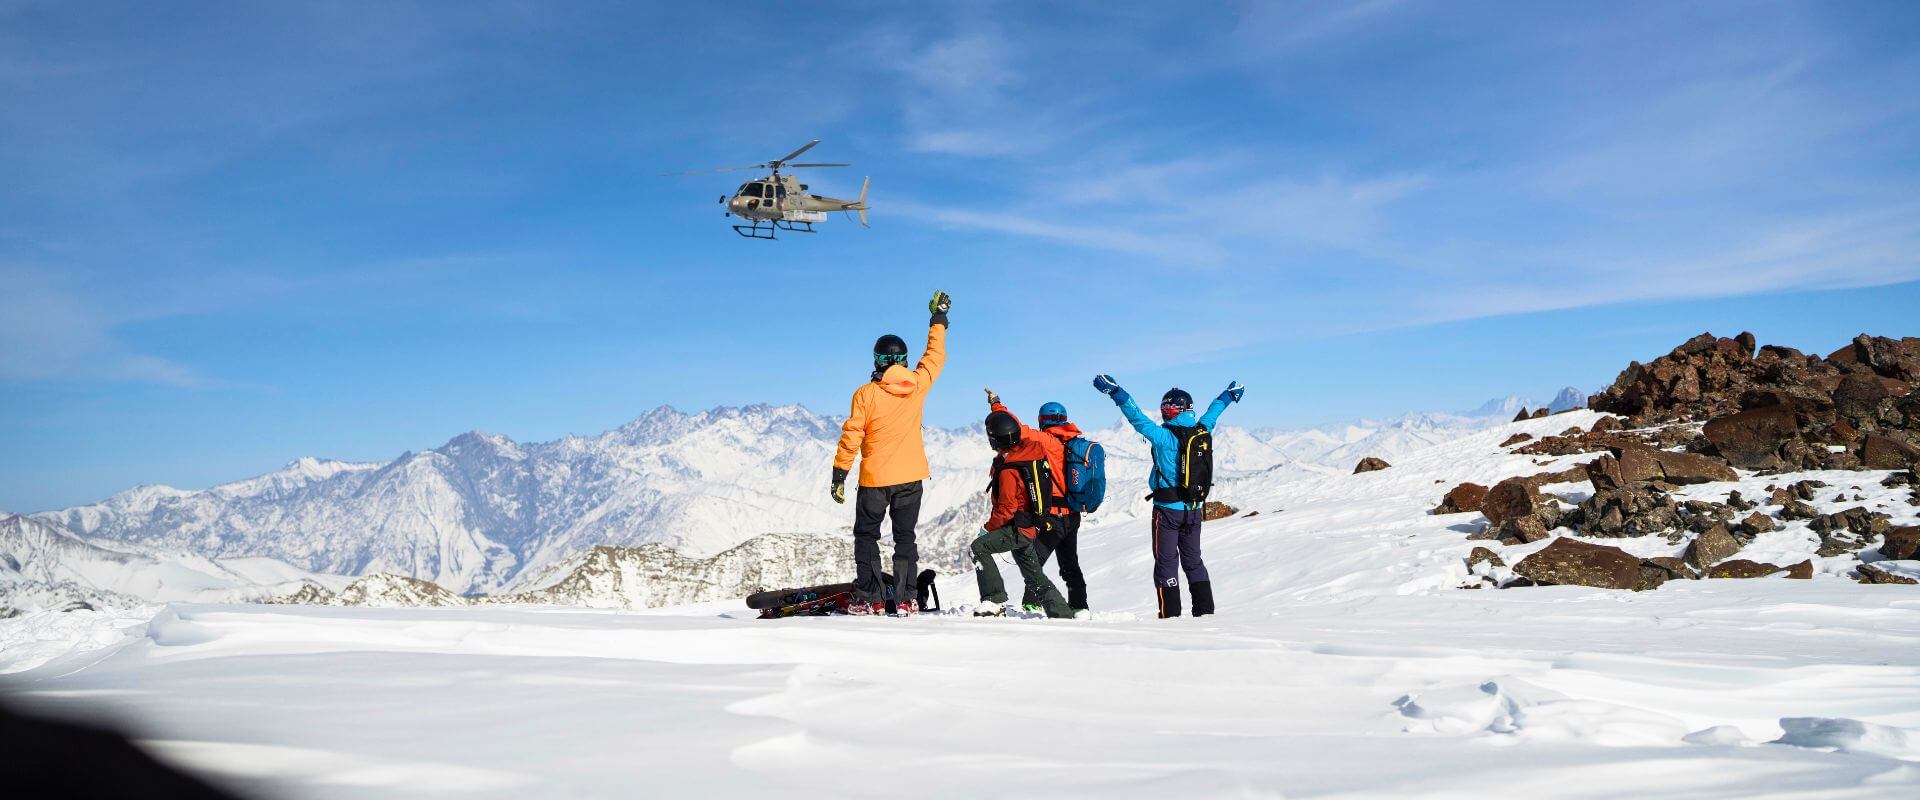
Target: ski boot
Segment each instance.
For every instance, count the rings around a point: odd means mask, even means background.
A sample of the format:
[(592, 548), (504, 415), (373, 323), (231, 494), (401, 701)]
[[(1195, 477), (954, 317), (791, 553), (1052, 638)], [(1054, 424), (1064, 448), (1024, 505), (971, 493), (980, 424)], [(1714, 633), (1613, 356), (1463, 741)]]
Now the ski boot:
[(884, 603), (878, 602), (869, 602), (857, 600), (852, 600), (843, 605), (843, 612), (848, 615), (864, 616), (873, 615), (885, 615)]
[(914, 615), (918, 611), (916, 603), (913, 599), (895, 603), (894, 609), (889, 615), (895, 617), (905, 617)]
[(976, 617), (993, 617), (1004, 616), (1004, 609), (1000, 603), (989, 601), (984, 601), (973, 607), (972, 615)]

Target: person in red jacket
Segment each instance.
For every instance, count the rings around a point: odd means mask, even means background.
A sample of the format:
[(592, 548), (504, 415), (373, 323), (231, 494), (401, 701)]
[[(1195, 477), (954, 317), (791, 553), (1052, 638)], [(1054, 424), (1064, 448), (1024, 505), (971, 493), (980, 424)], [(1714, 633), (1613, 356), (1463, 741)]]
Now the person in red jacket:
[(1072, 613), (1056, 587), (1044, 574), (1034, 547), (1035, 539), (1052, 526), (1051, 517), (1064, 511), (1064, 486), (1054, 474), (1046, 441), (1058, 448), (1057, 439), (1024, 426), (1010, 413), (997, 409), (986, 418), (985, 425), (989, 443), (997, 453), (992, 469), (992, 513), (971, 548), (981, 600), (974, 612), (976, 616), (998, 616), (1009, 597), (993, 555), (1010, 552), (1028, 588), (1034, 588), (1049, 618), (1072, 618)]

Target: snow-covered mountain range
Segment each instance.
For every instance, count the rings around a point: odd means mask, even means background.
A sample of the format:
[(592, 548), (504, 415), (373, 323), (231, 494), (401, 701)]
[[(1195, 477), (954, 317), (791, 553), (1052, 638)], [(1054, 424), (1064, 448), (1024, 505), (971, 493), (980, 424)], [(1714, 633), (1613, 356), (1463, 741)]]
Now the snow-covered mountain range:
[[(355, 576), (385, 573), (431, 581), (460, 594), (502, 594), (549, 589), (597, 547), (634, 548), (653, 544), (669, 550), (625, 551), (628, 562), (652, 552), (665, 561), (621, 567), (637, 575), (659, 573), (666, 562), (707, 560), (768, 533), (814, 536), (845, 542), (852, 512), (826, 500), (825, 487), (840, 421), (796, 406), (755, 406), (685, 413), (663, 406), (603, 435), (524, 444), (496, 435), (469, 431), (432, 450), (405, 453), (388, 463), (359, 463), (303, 458), (274, 473), (196, 491), (143, 485), (96, 503), (33, 516), (83, 547), (90, 543), (155, 564), (195, 563), (202, 570), (233, 569), (234, 559), (260, 559), (263, 584), (302, 579), (300, 575)], [(1301, 430), (1222, 428), (1219, 467), (1225, 477), (1279, 471), (1304, 477), (1348, 471), (1363, 456), (1391, 457), (1506, 420), (1504, 407), (1489, 415), (1424, 414)], [(923, 562), (946, 571), (965, 569), (964, 544), (986, 512), (980, 491), (990, 452), (975, 431), (928, 429), (925, 437), (933, 473), (921, 513)], [(1103, 516), (1144, 516), (1148, 506), (1134, 489), (1145, 484), (1145, 444), (1110, 411), (1104, 428), (1090, 434), (1108, 445), (1113, 494)], [(167, 578), (157, 575), (132, 595), (153, 599)], [(809, 580), (816, 565), (794, 565), (782, 579)], [(638, 597), (653, 591), (628, 587), (621, 596)], [(345, 579), (321, 582), (336, 592)]]

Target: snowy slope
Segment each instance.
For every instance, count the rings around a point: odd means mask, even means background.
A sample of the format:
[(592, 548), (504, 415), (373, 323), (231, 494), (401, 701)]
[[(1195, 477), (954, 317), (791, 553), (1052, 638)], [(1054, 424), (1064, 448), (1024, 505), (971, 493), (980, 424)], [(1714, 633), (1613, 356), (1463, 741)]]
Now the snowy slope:
[(212, 559), (197, 555), (150, 551), (124, 544), (112, 546), (86, 541), (48, 522), (20, 515), (0, 515), (0, 592), (6, 593), (15, 607), (47, 606), (55, 596), (82, 599), (94, 607), (136, 605), (144, 601), (241, 601), (269, 597), (309, 582), (338, 589), (347, 582), (341, 577), (307, 572), (278, 561), (260, 558)]
[[(1426, 513), (1450, 485), (1555, 469), (1583, 459), (1516, 456), (1498, 445), (1516, 431), (1541, 436), (1597, 418), (1580, 412), (1484, 429), (1393, 457), (1394, 467), (1372, 473), (1243, 471), (1219, 489), (1243, 514), (1206, 525), (1206, 551), (1222, 613), (1208, 619), (1153, 620), (1146, 522), (1129, 514), (1100, 515), (1082, 536), (1096, 619), (1061, 621), (950, 617), (753, 620), (734, 602), (638, 614), (527, 606), (390, 609), (175, 604), (142, 625), (108, 618), (73, 627), (88, 643), (49, 661), (50, 613), (0, 621), (0, 664), (46, 662), (15, 677), (10, 700), (50, 710), (96, 707), (133, 720), (159, 754), (267, 795), (298, 797), (632, 797), (637, 785), (662, 796), (845, 796), (851, 787), (909, 787), (914, 796), (1291, 797), (1904, 797), (1920, 791), (1920, 595), (1910, 586), (1863, 586), (1841, 576), (1685, 581), (1639, 593), (1570, 587), (1460, 591), (1473, 519)], [(1829, 474), (1834, 484), (1910, 524), (1920, 511), (1874, 489), (1883, 472)], [(1796, 553), (1791, 531), (1751, 546)], [(949, 602), (970, 597), (963, 575), (944, 581)], [(1700, 484), (1686, 492), (1706, 497), (1733, 485)]]

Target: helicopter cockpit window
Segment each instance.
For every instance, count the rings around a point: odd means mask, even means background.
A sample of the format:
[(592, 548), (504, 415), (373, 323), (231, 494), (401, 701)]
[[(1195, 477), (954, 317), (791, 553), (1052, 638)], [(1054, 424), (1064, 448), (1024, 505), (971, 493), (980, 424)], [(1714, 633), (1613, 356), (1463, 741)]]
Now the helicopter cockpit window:
[(776, 196), (783, 199), (787, 194), (785, 185), (776, 185)]

